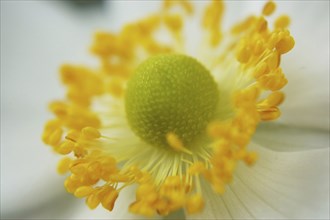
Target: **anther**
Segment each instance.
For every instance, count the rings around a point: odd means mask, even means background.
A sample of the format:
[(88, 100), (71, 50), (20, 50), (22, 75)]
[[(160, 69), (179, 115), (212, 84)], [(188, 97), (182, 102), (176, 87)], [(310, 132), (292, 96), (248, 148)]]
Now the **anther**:
[(174, 149), (176, 151), (183, 152), (191, 155), (193, 153), (190, 151), (186, 148), (184, 146), (182, 142), (177, 135), (171, 132), (166, 135), (166, 139), (170, 147)]
[(276, 4), (272, 1), (270, 1), (266, 3), (263, 9), (262, 13), (267, 16), (271, 15), (275, 10), (276, 8)]

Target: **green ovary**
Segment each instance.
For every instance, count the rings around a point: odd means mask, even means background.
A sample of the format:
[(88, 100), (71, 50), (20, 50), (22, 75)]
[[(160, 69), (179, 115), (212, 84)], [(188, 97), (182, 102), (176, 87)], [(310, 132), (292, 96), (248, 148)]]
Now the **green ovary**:
[(183, 142), (186, 146), (199, 136), (205, 129), (207, 124), (213, 117), (217, 107), (219, 96), (217, 86), (213, 78), (207, 69), (196, 60), (190, 57), (183, 55), (172, 54), (170, 55), (160, 55), (152, 57), (147, 60), (140, 65), (128, 83), (125, 100), (125, 105), (127, 118), (132, 130), (144, 141), (154, 146), (168, 147), (166, 139), (166, 134), (173, 131)]

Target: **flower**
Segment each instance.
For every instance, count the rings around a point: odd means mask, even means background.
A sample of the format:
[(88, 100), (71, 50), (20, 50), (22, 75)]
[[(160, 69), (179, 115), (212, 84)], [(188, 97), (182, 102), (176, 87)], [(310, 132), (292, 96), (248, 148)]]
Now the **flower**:
[[(268, 151), (252, 144), (248, 146), (258, 124), (262, 121), (275, 120), (281, 115), (277, 105), (282, 103), (285, 94), (279, 91), (286, 85), (287, 80), (280, 67), (280, 58), (294, 47), (294, 40), (287, 28), (289, 21), (289, 16), (281, 16), (276, 19), (274, 31), (270, 31), (265, 17), (271, 15), (275, 8), (274, 2), (268, 2), (263, 9), (263, 16), (253, 16), (234, 26), (229, 34), (220, 29), (220, 23), (224, 9), (223, 2), (214, 1), (206, 8), (203, 18), (204, 36), (202, 49), (198, 51), (198, 61), (185, 53), (181, 30), (183, 26), (183, 16), (171, 12), (172, 5), (177, 4), (188, 14), (193, 12), (192, 6), (186, 2), (177, 2), (165, 1), (163, 12), (126, 26), (118, 35), (107, 33), (97, 33), (91, 51), (101, 59), (101, 69), (94, 69), (81, 66), (64, 65), (61, 69), (62, 82), (68, 87), (67, 100), (51, 102), (50, 109), (58, 118), (47, 122), (43, 136), (44, 142), (52, 146), (56, 152), (66, 155), (72, 153), (75, 158), (64, 157), (60, 162), (58, 169), (60, 173), (71, 172), (65, 183), (66, 189), (78, 197), (86, 197), (86, 204), (93, 209), (101, 203), (103, 207), (111, 211), (121, 190), (133, 184), (137, 184), (136, 201), (130, 205), (129, 210), (134, 213), (149, 216), (157, 214), (166, 215), (183, 207), (189, 215), (203, 211), (205, 198), (209, 198), (208, 186), (212, 187), (213, 193), (223, 194), (224, 198), (235, 191), (231, 188), (238, 184), (248, 185), (262, 182), (262, 178), (257, 181), (235, 178), (243, 169), (245, 173), (260, 171), (242, 167), (239, 161), (243, 161), (248, 165), (253, 165), (258, 157), (256, 152), (260, 153), (260, 161), (270, 158)], [(172, 43), (168, 44), (158, 42), (154, 34), (166, 31)], [(226, 212), (232, 217), (243, 215), (249, 208), (232, 213)], [(252, 197), (254, 202), (261, 199), (252, 194), (237, 199)], [(275, 196), (274, 191), (266, 191), (269, 196)], [(239, 196), (246, 194), (247, 188)], [(268, 210), (266, 205), (261, 210)], [(248, 151), (253, 147), (256, 151)]]

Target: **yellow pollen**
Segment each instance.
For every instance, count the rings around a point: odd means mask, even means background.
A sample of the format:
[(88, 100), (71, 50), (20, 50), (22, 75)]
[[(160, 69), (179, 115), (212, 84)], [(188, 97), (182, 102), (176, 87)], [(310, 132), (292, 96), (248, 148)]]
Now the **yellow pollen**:
[(237, 60), (242, 63), (247, 63), (249, 61), (251, 54), (252, 51), (251, 50), (247, 45), (242, 44), (241, 48), (240, 46), (239, 48), (236, 55)]
[(280, 116), (280, 112), (278, 108), (276, 107), (270, 107), (272, 108), (262, 109), (258, 110), (261, 118), (261, 120), (266, 121), (274, 120), (278, 118)]
[(165, 0), (159, 12), (128, 24), (116, 33), (97, 32), (94, 36), (90, 51), (99, 61), (100, 67), (65, 64), (60, 67), (60, 78), (67, 91), (64, 99), (51, 102), (49, 108), (55, 118), (46, 122), (41, 140), (62, 157), (57, 166), (58, 174), (67, 174), (64, 184), (66, 190), (78, 198), (84, 198), (87, 206), (92, 210), (100, 206), (111, 212), (122, 190), (133, 185), (136, 186), (135, 200), (128, 206), (128, 210), (134, 214), (152, 217), (158, 215), (165, 216), (184, 208), (188, 215), (202, 212), (208, 201), (203, 192), (204, 183), (209, 184), (215, 193), (221, 196), (233, 182), (236, 170), (243, 161), (246, 166), (251, 166), (257, 162), (259, 152), (250, 152), (249, 146), (259, 124), (264, 121), (276, 120), (282, 114), (279, 107), (285, 98), (285, 94), (281, 91), (288, 81), (281, 67), (282, 58), (294, 47), (295, 42), (288, 29), (290, 18), (286, 15), (278, 16), (272, 24), (267, 18), (274, 13), (276, 6), (273, 1), (267, 1), (259, 15), (252, 15), (234, 25), (228, 30), (224, 30), (222, 24), (225, 8), (225, 1), (211, 0), (205, 8), (201, 17), (202, 41), (196, 53), (200, 62), (188, 55), (186, 42), (184, 38), (188, 20), (187, 14), (192, 15), (194, 10), (193, 4), (188, 1)]
[(122, 80), (121, 80), (117, 78), (112, 80), (106, 85), (106, 89), (109, 93), (118, 98), (121, 98), (122, 97), (124, 93), (124, 89), (122, 84)]
[(202, 23), (203, 28), (205, 28), (209, 33), (210, 44), (214, 47), (218, 45), (222, 39), (221, 23), (224, 11), (224, 6), (223, 1), (213, 0), (206, 8), (204, 12)]
[(56, 146), (60, 141), (63, 134), (63, 130), (59, 128), (58, 128), (49, 135), (48, 144), (52, 146)]
[(182, 142), (178, 137), (177, 135), (171, 132), (167, 134), (166, 135), (166, 139), (170, 147), (177, 151), (179, 151), (184, 152), (188, 154), (192, 154), (193, 153), (186, 148), (184, 146)]
[(102, 206), (106, 209), (110, 211), (112, 211), (114, 207), (115, 202), (118, 197), (119, 194), (118, 191), (113, 189), (113, 190), (110, 191), (106, 193), (101, 201)]
[(58, 163), (57, 170), (59, 174), (64, 174), (69, 171), (70, 164), (72, 161), (72, 159), (67, 157), (65, 157)]
[(94, 188), (90, 186), (82, 186), (75, 190), (74, 195), (79, 198), (82, 198), (87, 196), (91, 194), (94, 190)]
[(188, 198), (188, 200), (186, 202), (186, 208), (188, 213), (191, 214), (197, 213), (201, 211), (204, 207), (205, 203), (202, 196), (198, 194), (196, 194)]
[(166, 24), (171, 31), (176, 32), (180, 31), (182, 29), (183, 25), (182, 17), (179, 15), (168, 15), (164, 17), (165, 24)]
[(246, 164), (251, 166), (252, 165), (255, 163), (258, 157), (257, 153), (255, 152), (250, 152), (252, 153), (248, 153), (244, 158), (244, 160)]
[(194, 11), (193, 5), (187, 0), (164, 0), (163, 3), (163, 8), (166, 10), (168, 10), (175, 6), (178, 6), (182, 8), (187, 14), (191, 15)]
[(275, 21), (274, 25), (276, 29), (284, 29), (288, 27), (290, 23), (290, 17), (286, 15), (281, 15), (283, 16), (278, 17)]
[(101, 202), (99, 197), (97, 196), (99, 195), (94, 194), (92, 194), (88, 196), (86, 200), (86, 202), (87, 206), (91, 209), (95, 209), (100, 203)]
[(96, 129), (92, 127), (86, 127), (82, 129), (82, 136), (87, 139), (92, 139), (90, 140), (100, 138), (101, 136), (100, 132)]
[(267, 16), (271, 15), (275, 10), (276, 8), (276, 4), (272, 1), (270, 1), (266, 3), (263, 9), (262, 13)]
[(201, 162), (199, 162), (201, 161), (197, 162), (190, 166), (189, 171), (188, 169), (189, 174), (193, 175), (203, 173), (205, 171), (206, 171), (205, 165)]
[(286, 36), (280, 40), (279, 41), (276, 45), (276, 49), (280, 52), (278, 53), (284, 54), (291, 50), (294, 47), (295, 43), (294, 39), (290, 36)]
[(258, 104), (258, 108), (264, 108), (276, 106), (280, 105), (284, 100), (285, 96), (284, 93), (283, 93), (279, 91), (274, 91), (276, 92), (271, 93), (267, 98), (262, 101), (261, 100)]
[(68, 131), (66, 137), (64, 137), (68, 140), (75, 142), (79, 139), (80, 135), (80, 132), (76, 130), (73, 129)]
[(263, 62), (262, 62), (258, 64), (255, 69), (253, 74), (256, 79), (265, 74), (266, 73), (267, 73), (268, 68), (267, 63)]
[(74, 148), (74, 144), (75, 146), (74, 142), (70, 141), (66, 141), (62, 143), (59, 147), (57, 151), (59, 153), (65, 155), (71, 153)]

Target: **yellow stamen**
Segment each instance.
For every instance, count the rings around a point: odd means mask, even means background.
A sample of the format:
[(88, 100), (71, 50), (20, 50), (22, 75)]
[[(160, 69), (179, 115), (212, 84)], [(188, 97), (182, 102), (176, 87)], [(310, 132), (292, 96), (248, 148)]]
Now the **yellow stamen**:
[(70, 153), (70, 151), (71, 153), (74, 147), (74, 143), (71, 141), (66, 141), (62, 143), (57, 150), (58, 153), (65, 155)]
[(59, 145), (59, 143), (61, 139), (63, 134), (63, 130), (60, 128), (57, 129), (51, 133), (49, 135), (48, 142), (46, 143), (52, 146), (56, 146), (58, 143)]
[(261, 120), (265, 121), (269, 121), (277, 119), (280, 115), (281, 114), (278, 108), (276, 107), (272, 107), (270, 108), (258, 110), (261, 118)]
[(223, 15), (224, 11), (224, 5), (222, 1), (214, 0), (206, 7), (206, 8), (204, 12), (202, 23), (203, 27), (209, 31), (210, 35), (210, 40), (211, 46), (217, 46), (220, 42), (222, 38), (222, 33), (220, 25), (221, 25)]
[(179, 137), (174, 133), (171, 132), (166, 135), (166, 139), (170, 147), (171, 147), (175, 150), (180, 152), (180, 151), (188, 154), (192, 154), (193, 153), (186, 148), (184, 146), (182, 142), (179, 138)]
[(82, 137), (89, 140), (100, 138), (101, 136), (100, 132), (96, 129), (92, 127), (86, 127), (82, 129)]
[(186, 208), (188, 213), (191, 214), (197, 213), (201, 211), (204, 207), (205, 204), (202, 196), (198, 194), (196, 194), (188, 198), (188, 200), (186, 202)]
[(277, 52), (277, 51), (273, 52), (272, 52), (266, 60), (266, 62), (268, 66), (269, 69), (272, 70), (276, 69), (279, 66), (280, 62), (280, 58), (278, 53)]
[(165, 23), (171, 31), (176, 32), (180, 31), (182, 29), (183, 25), (182, 17), (181, 16), (176, 14), (177, 15), (165, 15), (165, 18), (164, 16)]
[(69, 130), (65, 138), (71, 141), (75, 142), (79, 139), (80, 135), (80, 132), (76, 130)]
[(202, 162), (198, 161), (200, 162), (195, 162), (194, 164), (189, 167), (188, 173), (192, 175), (193, 175), (197, 174), (202, 173), (206, 170), (205, 166)]
[(277, 29), (283, 29), (287, 28), (290, 24), (290, 17), (286, 15), (283, 15), (279, 17), (275, 20), (274, 27)]
[(280, 54), (284, 54), (288, 52), (294, 47), (295, 43), (294, 39), (290, 36), (286, 36), (280, 40), (276, 45), (277, 52), (278, 50)]
[(245, 157), (244, 160), (246, 164), (251, 166), (252, 165), (255, 163), (258, 157), (258, 154), (255, 152), (250, 152), (252, 153), (248, 153)]
[(163, 8), (166, 10), (168, 10), (177, 5), (178, 6), (179, 6), (184, 9), (187, 14), (191, 15), (194, 11), (193, 5), (187, 0), (164, 0), (163, 3)]
[(250, 48), (246, 45), (242, 44), (237, 51), (236, 57), (239, 62), (243, 63), (247, 63), (249, 60), (251, 56), (252, 50), (251, 52), (251, 48)]
[(117, 191), (113, 189), (106, 193), (101, 202), (103, 207), (108, 210), (111, 211), (113, 210), (115, 202), (118, 197), (119, 194), (118, 191)]
[(115, 182), (126, 182), (130, 181), (131, 178), (129, 176), (121, 174), (112, 174), (111, 176), (110, 174), (109, 180)]
[(268, 74), (261, 76), (258, 80), (258, 81), (263, 88), (268, 89), (272, 91), (274, 91), (282, 89), (287, 83), (288, 82), (285, 76), (280, 68)]
[(89, 186), (82, 186), (75, 190), (74, 195), (79, 198), (82, 198), (88, 196), (93, 193), (94, 189), (93, 187)]
[(267, 98), (262, 101), (258, 103), (258, 108), (266, 108), (271, 107), (278, 106), (283, 102), (285, 97), (284, 93), (283, 93), (279, 91), (274, 91), (276, 92), (271, 93)]
[(276, 8), (276, 4), (272, 1), (270, 1), (266, 3), (263, 9), (262, 13), (267, 16), (271, 15), (275, 10)]
[(253, 75), (254, 73), (254, 76), (256, 79), (263, 75), (267, 73), (268, 69), (267, 63), (263, 62), (262, 62), (258, 64), (255, 69)]
[(100, 203), (101, 202), (99, 198), (96, 194), (91, 194), (87, 197), (86, 202), (87, 206), (91, 209), (95, 209)]
[(60, 69), (61, 80), (67, 89), (65, 101), (54, 101), (48, 107), (56, 118), (46, 123), (41, 139), (57, 153), (72, 156), (63, 158), (58, 164), (57, 170), (61, 174), (69, 173), (64, 183), (65, 190), (80, 198), (86, 198), (86, 205), (93, 210), (100, 205), (111, 212), (122, 189), (137, 184), (135, 201), (129, 205), (129, 212), (144, 216), (167, 215), (183, 208), (190, 214), (201, 212), (205, 205), (201, 178), (205, 179), (215, 193), (224, 194), (228, 184), (232, 183), (239, 163), (243, 162), (250, 167), (258, 158), (257, 152), (249, 152), (249, 144), (260, 122), (278, 119), (281, 113), (278, 107), (286, 96), (280, 91), (288, 82), (280, 66), (282, 57), (294, 47), (295, 42), (287, 28), (290, 22), (289, 16), (283, 15), (277, 18), (273, 26), (268, 23), (266, 16), (271, 16), (277, 7), (273, 1), (266, 2), (261, 15), (251, 16), (235, 25), (227, 33), (223, 28), (224, 2), (215, 0), (206, 6), (202, 19), (203, 37), (207, 44), (202, 44), (203, 49), (197, 53), (203, 63), (186, 54), (184, 40), (185, 17), (179, 12), (182, 8), (188, 15), (194, 11), (192, 5), (187, 1), (176, 1), (166, 0), (161, 11), (145, 18), (126, 25), (117, 33), (99, 32), (95, 34), (90, 50), (99, 60), (100, 66), (95, 68), (78, 65), (65, 64)]
[(57, 168), (58, 173), (60, 174), (64, 174), (69, 171), (70, 165), (70, 164), (72, 161), (73, 160), (67, 157), (65, 157), (59, 161)]

